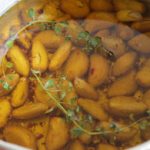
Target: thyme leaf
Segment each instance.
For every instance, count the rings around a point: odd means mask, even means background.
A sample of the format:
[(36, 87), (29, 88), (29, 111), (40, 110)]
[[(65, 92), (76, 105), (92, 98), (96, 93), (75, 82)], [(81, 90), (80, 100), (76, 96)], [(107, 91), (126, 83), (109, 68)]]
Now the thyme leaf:
[(45, 83), (45, 87), (46, 89), (51, 88), (55, 86), (54, 80), (50, 79)]
[(62, 21), (58, 24), (62, 27), (67, 28), (69, 24), (67, 21)]
[(9, 62), (7, 62), (7, 68), (12, 68), (13, 67), (13, 63)]
[(35, 20), (36, 13), (34, 9), (32, 8), (31, 7), (28, 11), (28, 16), (33, 20)]
[(76, 138), (83, 134), (83, 132), (80, 128), (74, 127), (76, 128), (72, 128), (71, 132), (71, 136), (74, 138)]
[(55, 33), (59, 35), (60, 34), (62, 33), (62, 30), (60, 26), (55, 26), (54, 29)]
[(90, 37), (90, 36), (89, 32), (85, 31), (81, 32), (80, 32), (78, 36), (78, 40), (82, 40), (82, 39), (86, 41), (88, 41)]
[(7, 47), (8, 48), (12, 48), (14, 44), (14, 39), (11, 39), (7, 40), (5, 44)]
[(111, 122), (109, 126), (110, 128), (115, 129), (117, 128), (117, 125), (113, 122)]
[(98, 47), (100, 45), (101, 41), (102, 40), (98, 37), (91, 37), (89, 41), (90, 45), (94, 48)]
[(3, 88), (6, 90), (10, 90), (11, 88), (9, 84), (7, 83), (9, 82), (4, 82), (3, 84)]

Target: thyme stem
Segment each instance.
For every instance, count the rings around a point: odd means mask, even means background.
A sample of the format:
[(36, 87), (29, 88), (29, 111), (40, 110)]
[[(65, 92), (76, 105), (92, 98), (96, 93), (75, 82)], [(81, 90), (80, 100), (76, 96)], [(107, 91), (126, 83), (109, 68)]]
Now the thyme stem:
[[(35, 77), (40, 85), (47, 94), (55, 103), (58, 108), (67, 116), (68, 114), (67, 110), (62, 106), (64, 105), (61, 105), (57, 99), (51, 95), (49, 91), (45, 88), (42, 82), (35, 72), (31, 69), (32, 72)], [(105, 134), (109, 134), (118, 133), (118, 131), (106, 130), (108, 131), (90, 131), (82, 127), (77, 121), (72, 118), (70, 118), (74, 125), (79, 128), (79, 129), (85, 133), (89, 134), (90, 135), (101, 135), (105, 133)], [(142, 118), (134, 122), (128, 126), (124, 127), (125, 128), (120, 128), (120, 132), (121, 132), (126, 129), (135, 125), (139, 122), (145, 119), (149, 119), (150, 117), (150, 116), (149, 116)]]
[(21, 28), (14, 36), (15, 37), (19, 36), (18, 35), (29, 27), (35, 24), (42, 23), (51, 23), (51, 21), (41, 20), (34, 20), (30, 22), (26, 25)]

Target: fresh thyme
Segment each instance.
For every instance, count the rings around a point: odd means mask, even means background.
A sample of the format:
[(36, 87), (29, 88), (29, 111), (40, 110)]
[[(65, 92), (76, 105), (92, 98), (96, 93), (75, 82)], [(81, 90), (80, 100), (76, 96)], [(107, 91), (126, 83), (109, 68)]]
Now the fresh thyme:
[(7, 48), (12, 48), (14, 44), (14, 39), (9, 39), (6, 43)]
[(2, 83), (3, 89), (8, 90), (12, 89), (10, 88), (12, 87), (8, 84), (9, 83), (3, 80), (0, 80), (1, 85)]
[(85, 31), (84, 32), (80, 32), (78, 36), (78, 40), (84, 40), (86, 43), (84, 48), (83, 48), (85, 52), (90, 54), (99, 50), (101, 49), (97, 49), (101, 46), (101, 38), (99, 37), (91, 36), (89, 32)]
[(12, 68), (13, 67), (13, 63), (9, 62), (7, 62), (7, 68)]
[[(38, 76), (35, 72), (34, 70), (31, 70), (34, 76), (40, 85), (47, 94), (51, 99), (52, 100), (54, 101), (56, 105), (69, 119), (75, 126), (76, 127), (71, 130), (72, 134), (76, 136), (82, 133), (86, 133), (90, 135), (103, 135), (104, 133), (107, 134), (112, 134), (116, 133), (121, 132), (126, 129), (128, 129), (128, 128), (133, 126), (142, 121), (150, 118), (150, 116), (145, 117), (138, 120), (134, 122), (128, 126), (114, 130), (115, 131), (110, 130), (104, 131), (99, 130), (101, 131), (94, 130), (96, 131), (91, 131), (84, 128), (77, 120), (75, 115), (73, 114), (75, 114), (72, 110), (68, 110), (65, 108), (63, 106), (60, 101), (53, 96), (51, 94), (45, 87), (42, 82)], [(80, 107), (75, 108), (77, 109), (76, 112), (80, 112)]]
[(51, 88), (55, 86), (54, 80), (50, 79), (45, 83), (45, 87), (46, 89)]
[(88, 41), (90, 39), (90, 35), (89, 32), (85, 31), (81, 32), (80, 32), (78, 36), (78, 40), (82, 40), (85, 39), (83, 40)]
[[(62, 31), (65, 31), (69, 26), (69, 25), (67, 21), (56, 21), (52, 20), (52, 21), (39, 20), (35, 20), (35, 15), (36, 15), (34, 10), (33, 9), (29, 9), (28, 14), (31, 19), (32, 17), (32, 21), (28, 23), (28, 24), (24, 26), (14, 35), (9, 39), (7, 40), (5, 44), (7, 48), (11, 48), (14, 44), (15, 39), (19, 36), (18, 35), (29, 27), (35, 24), (39, 24), (41, 30), (51, 30), (55, 31), (55, 33), (59, 35), (63, 35), (65, 36), (65, 40), (71, 40), (72, 38), (72, 36), (70, 35), (65, 35), (65, 32)], [(102, 42), (100, 37), (97, 37), (90, 35), (90, 33), (86, 31), (84, 31), (79, 33), (77, 40), (83, 40), (85, 41), (85, 45), (83, 49), (86, 53), (90, 54), (96, 52), (104, 55), (108, 57), (113, 60), (114, 58), (114, 54), (110, 51), (106, 49), (102, 46)]]
[(31, 7), (28, 11), (28, 16), (33, 20), (35, 20), (36, 14), (35, 10), (32, 8)]
[(7, 83), (9, 82), (4, 82), (3, 84), (3, 88), (6, 90), (10, 90), (11, 88), (9, 84)]
[(112, 129), (116, 129), (117, 127), (116, 123), (112, 122), (110, 125), (111, 130)]
[(62, 21), (57, 23), (54, 21), (55, 22), (52, 27), (52, 30), (54, 30), (56, 34), (61, 35), (62, 35), (64, 30), (67, 29), (68, 25), (68, 22), (66, 21)]
[(80, 128), (74, 127), (71, 131), (71, 136), (74, 138), (76, 138), (82, 135), (83, 133), (83, 132)]

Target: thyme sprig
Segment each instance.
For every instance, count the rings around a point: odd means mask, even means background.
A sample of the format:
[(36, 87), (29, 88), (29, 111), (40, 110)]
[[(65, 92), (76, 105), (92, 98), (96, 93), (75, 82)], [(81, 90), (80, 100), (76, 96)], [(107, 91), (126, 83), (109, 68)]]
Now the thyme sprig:
[(35, 24), (47, 23), (51, 23), (52, 21), (37, 20), (32, 20), (34, 21), (31, 21), (24, 26), (19, 30), (17, 31), (19, 32), (17, 32), (13, 35), (6, 41), (5, 46), (7, 50), (13, 46), (14, 42), (17, 38), (19, 34), (20, 34), (24, 31), (31, 26)]
[[(26, 30), (27, 29), (31, 26), (36, 24), (40, 24), (38, 25), (42, 26), (42, 30), (47, 30), (47, 29), (55, 31), (56, 34), (61, 35), (63, 34), (63, 30), (67, 29), (67, 28), (69, 25), (67, 21), (58, 21), (50, 20), (52, 21), (44, 20), (36, 20), (34, 19), (28, 23), (20, 29), (17, 33), (13, 35), (7, 40), (5, 44), (6, 50), (7, 53), (8, 49), (12, 47), (19, 34)], [(114, 56), (115, 57), (113, 53), (105, 48), (104, 48), (100, 37), (95, 36), (91, 36), (89, 32), (85, 31), (79, 33), (77, 41), (78, 40), (84, 40), (85, 42), (85, 47), (83, 49), (86, 53), (90, 54), (94, 52), (96, 52), (100, 53), (105, 56), (111, 58), (109, 59), (114, 60)], [(65, 35), (65, 40), (71, 40), (72, 36), (70, 35)], [(35, 18), (34, 14), (33, 17)], [(31, 11), (30, 13), (32, 14)]]
[[(145, 117), (138, 120), (125, 127), (117, 129), (118, 130), (115, 130), (111, 131), (113, 130), (101, 131), (102, 130), (91, 131), (86, 129), (81, 125), (80, 124), (75, 118), (74, 120), (75, 116), (74, 118), (75, 113), (70, 110), (67, 110), (61, 103), (60, 101), (53, 96), (52, 95), (45, 87), (42, 82), (38, 76), (34, 71), (34, 70), (31, 69), (31, 71), (34, 76), (42, 88), (47, 94), (51, 99), (52, 100), (53, 100), (58, 108), (64, 113), (67, 118), (69, 118), (70, 122), (71, 120), (72, 122), (75, 126), (71, 132), (73, 132), (74, 136), (80, 135), (82, 133), (86, 133), (90, 135), (97, 135), (112, 134), (116, 133), (121, 132), (133, 126), (142, 121), (150, 118), (150, 116)], [(112, 129), (112, 127), (116, 129), (116, 125), (114, 124), (112, 125), (111, 125), (110, 129)], [(78, 133), (78, 134), (75, 132), (76, 130)]]

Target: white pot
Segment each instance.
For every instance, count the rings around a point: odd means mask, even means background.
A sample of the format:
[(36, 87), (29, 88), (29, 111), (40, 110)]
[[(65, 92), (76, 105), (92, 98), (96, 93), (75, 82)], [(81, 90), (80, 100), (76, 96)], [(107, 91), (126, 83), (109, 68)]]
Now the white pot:
[[(20, 1), (22, 0), (0, 0), (0, 16), (2, 15), (13, 6), (19, 2)], [(0, 150), (30, 150), (16, 145), (5, 142), (0, 140)], [(133, 148), (127, 149), (130, 150), (150, 150), (150, 141), (149, 141), (147, 142), (146, 142)], [(150, 2), (150, 0), (142, 0), (145, 1)], [(150, 7), (150, 3), (148, 3), (149, 5)]]

